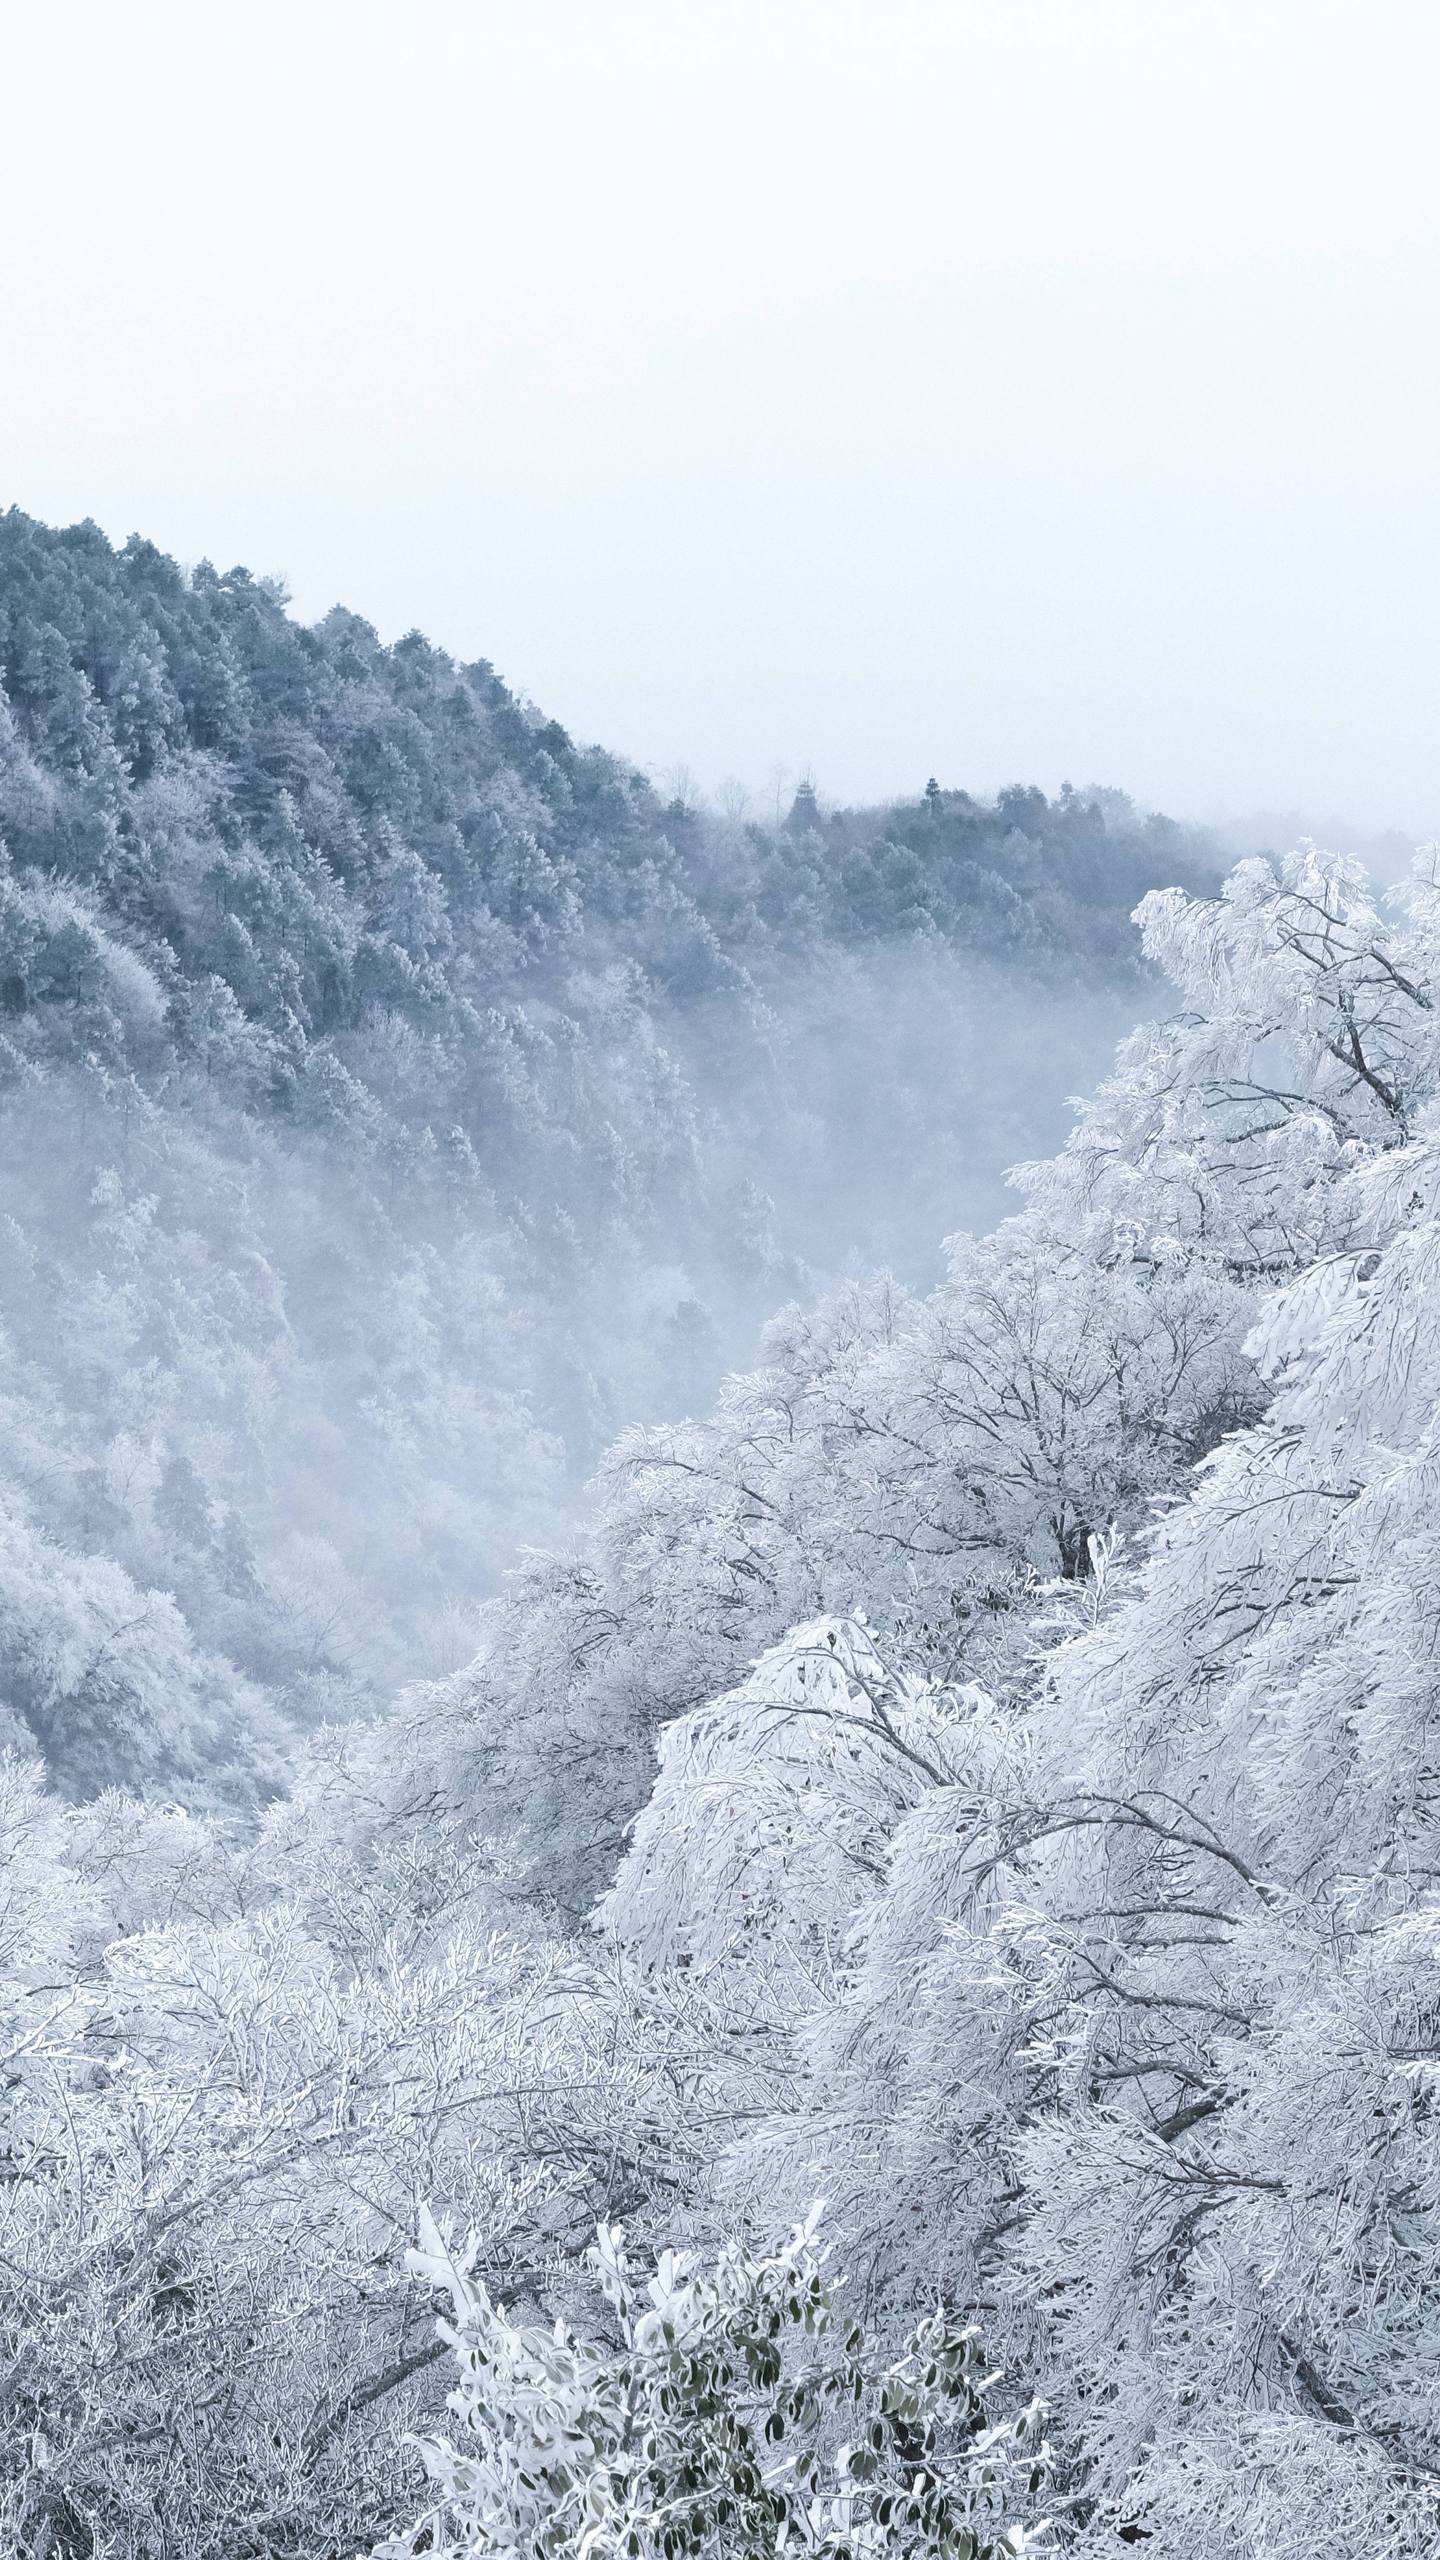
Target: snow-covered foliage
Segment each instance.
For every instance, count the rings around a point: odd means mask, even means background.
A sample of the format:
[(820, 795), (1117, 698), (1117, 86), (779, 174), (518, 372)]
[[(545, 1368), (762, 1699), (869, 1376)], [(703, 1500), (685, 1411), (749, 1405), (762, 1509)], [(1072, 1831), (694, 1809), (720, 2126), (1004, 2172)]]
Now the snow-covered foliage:
[[(1440, 1831), (1440, 892), (1428, 857), (1386, 911), (1355, 868), (1304, 849), (1281, 868), (1244, 864), (1219, 899), (1151, 898), (1142, 925), (1183, 1010), (1131, 1039), (1056, 1159), (1022, 1169), (1023, 1206), (993, 1237), (958, 1239), (929, 1298), (877, 1282), (775, 1320), (761, 1369), (732, 1381), (708, 1422), (630, 1436), (607, 1462), (587, 1540), (526, 1564), (463, 1673), (415, 1686), (385, 1717), (321, 1733), (264, 1817), (227, 1831), (155, 1797), (60, 1805), (21, 1756), (5, 1762), (0, 1815), (0, 2006), (9, 2114), (0, 2179), (0, 2534), (49, 2560), (459, 2550), (673, 2560), (683, 2551), (1003, 2552), (1049, 2518), (1041, 2547), (1079, 2559), (1430, 2560), (1440, 2541)], [(210, 1674), (159, 1613), (86, 1676), (130, 1682), (138, 1717), (171, 1682), (194, 1729)], [(84, 1664), (86, 1592), (13, 1643), (18, 1663)], [(805, 2217), (819, 2192), (845, 2289), (832, 2311)]]
[[(224, 2554), (255, 2548), (351, 2549), (395, 2496), (394, 2434), (387, 2403), (433, 2360), (403, 2279), (404, 2241), (429, 2193), (461, 2195), (488, 2232), (491, 2270), (505, 2279), (539, 2247), (538, 2178), (504, 2130), (522, 2094), (544, 1966), (477, 1934), (428, 1962), (355, 1923), (347, 1942), (330, 1944), (264, 1874), (264, 1859), (231, 1855), (187, 1815), (143, 1812), (121, 1799), (63, 1812), (10, 1760), (0, 1763), (0, 2018), (6, 2093), (0, 2215), (6, 2386), (0, 2401), (0, 2546), (9, 2551)], [(546, 2185), (564, 2219), (560, 2180)]]
[(1267, 2551), (1430, 2550), (1440, 2529), (1440, 2446), (1432, 2346), (1440, 2320), (1440, 2164), (1434, 2116), (1440, 1904), (1435, 1791), (1440, 1722), (1436, 1499), (1440, 1435), (1440, 1129), (1427, 1111), (1407, 1144), (1348, 1177), (1352, 1245), (1315, 1266), (1268, 1306), (1251, 1348), (1274, 1393), (1264, 1421), (1217, 1451), (1185, 1506), (1169, 1517), (1132, 1598), (1054, 1664), (1048, 1803), (1004, 1845), (1029, 1920), (1024, 1968), (1043, 1989), (1058, 2106), (1035, 2114), (1015, 2157), (1024, 2197), (1011, 2281), (1053, 2289), (1051, 2328), (1102, 2503), (1126, 2498), (1177, 2556), (1263, 2537)]
[(602, 2225), (589, 2255), (618, 2335), (596, 2342), (512, 2321), (428, 2224), (416, 2271), (450, 2294), (454, 2314), (440, 2325), (461, 2372), (449, 2402), (462, 2433), (422, 2445), (437, 2498), (413, 2530), (387, 2543), (376, 2560), (405, 2560), (418, 2550), (506, 2554), (522, 2560), (677, 2560), (684, 2554), (764, 2560), (777, 2551), (816, 2554), (816, 2560), (1006, 2560), (1049, 2543), (1044, 2523), (1029, 2528), (1012, 2513), (1043, 2488), (1047, 2463), (1039, 2405), (992, 2422), (985, 2400), (993, 2385), (975, 2332), (937, 2316), (924, 2320), (896, 2357), (880, 2361), (859, 2322), (847, 2322), (814, 2248), (814, 2212), (783, 2248), (764, 2258), (733, 2244), (707, 2269), (694, 2252), (665, 2251), (644, 2283), (625, 2256), (621, 2229)]

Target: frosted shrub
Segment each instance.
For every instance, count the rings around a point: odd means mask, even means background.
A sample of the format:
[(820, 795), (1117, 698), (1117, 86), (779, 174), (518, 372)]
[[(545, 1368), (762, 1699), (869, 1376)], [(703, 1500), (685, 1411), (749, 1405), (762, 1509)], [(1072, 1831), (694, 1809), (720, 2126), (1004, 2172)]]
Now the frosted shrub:
[(460, 2372), (448, 2403), (458, 2423), (455, 2438), (421, 2440), (435, 2499), (409, 2531), (383, 2545), (376, 2560), (400, 2560), (419, 2552), (486, 2552), (540, 2560), (679, 2560), (685, 2555), (825, 2554), (832, 2560), (933, 2554), (936, 2560), (994, 2560), (1042, 2547), (1047, 2529), (1010, 2520), (1043, 2485), (1047, 2460), (1038, 2403), (1011, 2420), (987, 2421), (988, 2374), (975, 2332), (940, 2312), (921, 2322), (893, 2362), (838, 2307), (814, 2242), (816, 2214), (774, 2256), (758, 2257), (734, 2243), (709, 2266), (696, 2253), (666, 2249), (648, 2278), (631, 2269), (618, 2229), (601, 2226), (589, 2259), (615, 2318), (604, 2341), (511, 2321), (427, 2220), (413, 2267), (452, 2297), (453, 2316), (440, 2324)]

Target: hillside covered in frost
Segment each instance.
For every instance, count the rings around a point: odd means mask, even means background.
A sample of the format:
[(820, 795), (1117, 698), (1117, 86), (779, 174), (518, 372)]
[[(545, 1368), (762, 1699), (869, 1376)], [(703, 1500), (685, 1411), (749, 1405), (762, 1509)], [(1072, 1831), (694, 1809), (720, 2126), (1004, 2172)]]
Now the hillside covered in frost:
[(6, 1733), (38, 1739), (61, 1784), (84, 1791), (111, 1778), (248, 1801), (275, 1784), (291, 1730), (361, 1707), (473, 1650), (475, 1609), (527, 1541), (555, 1536), (617, 1429), (703, 1410), (778, 1305), (874, 1261), (922, 1277), (949, 1227), (995, 1214), (1003, 1166), (1059, 1131), (1064, 1101), (1147, 997), (1127, 917), (1141, 891), (1204, 861), (1204, 846), (1108, 797), (1011, 792), (991, 806), (939, 788), (891, 811), (825, 813), (807, 790), (777, 825), (696, 810), (529, 709), (484, 665), (460, 666), (415, 634), (388, 648), (351, 613), (300, 627), (273, 584), (177, 565), (138, 539), (117, 552), (93, 525), (53, 532), (14, 512), (0, 519), (0, 1663)]

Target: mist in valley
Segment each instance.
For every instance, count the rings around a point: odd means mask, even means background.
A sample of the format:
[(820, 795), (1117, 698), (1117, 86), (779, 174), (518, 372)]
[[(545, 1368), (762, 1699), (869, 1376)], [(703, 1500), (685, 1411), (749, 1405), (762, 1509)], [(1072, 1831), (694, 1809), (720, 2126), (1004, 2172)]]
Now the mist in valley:
[[(2, 1134), (6, 1479), (29, 1531), (79, 1560), (119, 1564), (149, 1609), (178, 1610), (197, 1644), (304, 1723), (369, 1704), (406, 1679), (453, 1668), (476, 1644), (479, 1609), (526, 1546), (562, 1539), (584, 1512), (592, 1467), (622, 1427), (706, 1413), (726, 1371), (754, 1365), (768, 1319), (882, 1267), (917, 1289), (939, 1277), (942, 1239), (1010, 1213), (1009, 1165), (1050, 1151), (1067, 1123), (1067, 1097), (1095, 1081), (1143, 991), (1135, 984), (1088, 993), (984, 966), (936, 940), (830, 955), (772, 1004), (705, 1002), (678, 1021), (641, 1026), (670, 1117), (657, 1167), (628, 1168), (622, 1204), (601, 1201), (570, 1130), (563, 1164), (446, 1162), (443, 1145), (389, 1162), (347, 1127), (277, 1125), (238, 1106), (223, 1071), (153, 1094), (68, 1062), (12, 1086)], [(53, 1627), (23, 1635), (24, 1677), (9, 1693), (77, 1783), (131, 1776), (123, 1733), (103, 1738), (109, 1711), (75, 1693), (93, 1629), (105, 1630), (109, 1679), (119, 1670), (100, 1602), (67, 1652)], [(211, 1704), (222, 1737), (242, 1710)], [(23, 1612), (11, 1604), (12, 1683)]]

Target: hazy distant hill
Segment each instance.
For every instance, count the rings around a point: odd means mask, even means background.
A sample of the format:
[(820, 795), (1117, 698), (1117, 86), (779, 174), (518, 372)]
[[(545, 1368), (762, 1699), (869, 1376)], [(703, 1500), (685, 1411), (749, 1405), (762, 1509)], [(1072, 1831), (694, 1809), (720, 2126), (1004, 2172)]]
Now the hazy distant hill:
[(273, 582), (179, 566), (139, 539), (116, 552), (92, 524), (53, 532), (14, 512), (0, 519), (0, 1407), (0, 1698), (72, 1785), (114, 1775), (246, 1791), (276, 1762), (288, 1717), (343, 1709), (409, 1670), (445, 1667), (467, 1648), (471, 1607), (522, 1541), (551, 1527), (617, 1423), (702, 1406), (765, 1312), (855, 1256), (915, 1260), (947, 1227), (992, 1213), (1000, 1167), (1054, 1138), (1060, 1104), (1144, 1003), (1129, 912), (1148, 887), (1207, 875), (1205, 843), (1108, 795), (1010, 790), (991, 806), (939, 788), (885, 811), (825, 811), (806, 790), (778, 827), (661, 801), (642, 776), (534, 713), (483, 663), (462, 667), (416, 633), (389, 647), (342, 609), (303, 629)]

